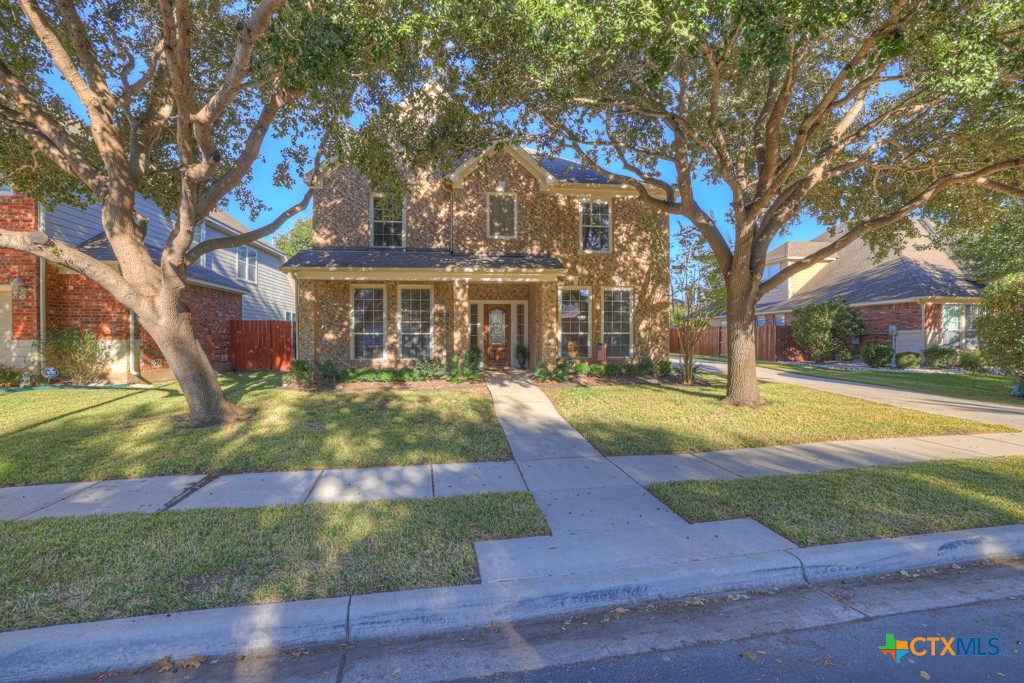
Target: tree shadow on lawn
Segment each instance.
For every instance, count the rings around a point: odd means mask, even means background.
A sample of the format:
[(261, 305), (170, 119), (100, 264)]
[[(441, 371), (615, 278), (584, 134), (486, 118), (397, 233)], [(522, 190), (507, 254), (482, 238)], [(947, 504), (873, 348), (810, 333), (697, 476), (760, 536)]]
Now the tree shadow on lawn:
[(690, 523), (750, 517), (758, 521), (802, 547), (946, 531), (1024, 523), (1024, 455), (1004, 457), (881, 466), (805, 474), (726, 481), (690, 481), (650, 485), (651, 491)]
[[(226, 426), (191, 429), (181, 426), (186, 403), (176, 389), (135, 396), (118, 402), (98, 401), (69, 413), (52, 404), (33, 406), (31, 420), (24, 414), (0, 435), (0, 485), (8, 485), (215, 472), (242, 472), (383, 466), (465, 461), (507, 460), (511, 453), (487, 395), (462, 392), (324, 392), (278, 391), (272, 378), (227, 378), (229, 394), (249, 417), (243, 422)], [(59, 417), (39, 421), (39, 412), (54, 411)]]

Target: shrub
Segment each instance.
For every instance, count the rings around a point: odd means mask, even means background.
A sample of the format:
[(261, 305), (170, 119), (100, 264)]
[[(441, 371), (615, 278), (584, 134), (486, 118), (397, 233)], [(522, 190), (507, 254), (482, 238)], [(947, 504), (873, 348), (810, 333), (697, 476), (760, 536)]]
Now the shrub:
[(339, 370), (331, 360), (324, 360), (315, 362), (315, 374), (317, 381), (335, 384), (344, 381), (344, 372)]
[(651, 376), (655, 374), (655, 365), (653, 360), (649, 358), (643, 358), (638, 361), (637, 366), (637, 374), (645, 376)]
[(893, 356), (893, 348), (887, 345), (878, 343), (870, 343), (863, 347), (861, 354), (862, 360), (871, 367), (878, 368), (888, 365)]
[(86, 385), (96, 381), (108, 363), (110, 355), (96, 333), (91, 330), (79, 329), (68, 329), (48, 333), (43, 343), (42, 348), (47, 365), (55, 367), (72, 385)]
[(639, 374), (639, 365), (632, 363), (627, 363), (622, 366), (622, 374), (626, 376), (635, 376)]
[(472, 348), (461, 357), (456, 356), (449, 361), (448, 371), (449, 381), (460, 384), (467, 381), (476, 381), (480, 379), (481, 373), (479, 366), (480, 354), (478, 349)]
[(972, 350), (965, 350), (960, 353), (958, 360), (958, 366), (967, 373), (980, 373), (984, 371), (984, 363), (980, 351)]
[(954, 349), (938, 346), (931, 346), (924, 350), (924, 363), (930, 367), (937, 368), (949, 368), (956, 367), (958, 352)]
[(915, 369), (921, 367), (921, 355), (915, 352), (902, 352), (895, 355), (895, 362), (896, 366), (901, 369)]
[(445, 363), (437, 360), (427, 359), (419, 359), (415, 363), (412, 373), (415, 382), (417, 380), (423, 381), (447, 379), (448, 375), (448, 371)]
[(850, 306), (844, 298), (833, 300), (798, 308), (793, 311), (792, 330), (794, 342), (816, 362), (828, 362), (838, 357), (847, 360), (853, 356), (850, 347), (851, 338), (860, 334), (864, 330), (859, 311)]
[(985, 363), (1019, 379), (1024, 384), (1024, 273), (1018, 273), (989, 284), (983, 292), (976, 325), (983, 358)]
[(624, 366), (617, 364), (608, 363), (605, 367), (605, 373), (607, 377), (616, 377), (623, 374), (623, 370)]
[(551, 375), (545, 367), (541, 365), (538, 365), (535, 370), (532, 376), (532, 379), (537, 382), (546, 382), (551, 380)]
[(529, 358), (529, 351), (528, 347), (521, 343), (516, 346), (515, 357), (517, 362), (524, 366)]
[(606, 369), (604, 365), (598, 364), (590, 364), (588, 374), (593, 377), (604, 377)]
[(12, 366), (0, 362), (0, 388), (14, 387), (20, 385), (21, 381), (21, 372)]
[(304, 360), (292, 360), (290, 367), (285, 376), (286, 382), (301, 385), (308, 385), (312, 380), (312, 373), (310, 363)]
[(467, 351), (463, 359), (464, 363), (476, 368), (480, 367), (482, 359), (482, 352), (480, 348), (474, 346)]
[(577, 374), (582, 375), (590, 375), (591, 365), (585, 361), (578, 364), (575, 369)]
[(664, 360), (658, 362), (655, 367), (655, 375), (662, 378), (671, 375), (673, 371), (672, 361)]

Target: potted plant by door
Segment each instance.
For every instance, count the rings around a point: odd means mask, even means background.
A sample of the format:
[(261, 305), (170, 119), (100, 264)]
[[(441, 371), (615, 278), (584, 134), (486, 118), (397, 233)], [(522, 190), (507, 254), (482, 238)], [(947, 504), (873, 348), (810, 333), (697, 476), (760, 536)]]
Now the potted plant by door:
[(524, 344), (518, 344), (516, 349), (515, 356), (520, 369), (525, 369), (529, 356), (529, 350)]

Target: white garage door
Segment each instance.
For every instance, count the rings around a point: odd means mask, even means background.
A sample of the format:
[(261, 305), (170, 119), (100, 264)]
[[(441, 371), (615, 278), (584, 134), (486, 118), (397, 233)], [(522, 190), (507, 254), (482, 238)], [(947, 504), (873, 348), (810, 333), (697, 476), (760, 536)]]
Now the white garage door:
[(6, 289), (0, 289), (0, 363), (9, 364), (13, 364), (14, 352), (12, 334), (13, 325), (12, 322), (12, 300), (10, 288)]

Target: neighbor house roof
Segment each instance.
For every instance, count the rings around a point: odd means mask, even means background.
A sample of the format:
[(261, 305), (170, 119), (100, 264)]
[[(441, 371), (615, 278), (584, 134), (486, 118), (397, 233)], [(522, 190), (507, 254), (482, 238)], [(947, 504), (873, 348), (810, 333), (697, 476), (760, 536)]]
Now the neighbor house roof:
[(945, 251), (932, 246), (926, 235), (924, 227), (919, 224), (917, 236), (909, 240), (903, 249), (876, 263), (868, 243), (859, 239), (840, 251), (833, 262), (829, 263), (810, 279), (798, 293), (787, 300), (759, 303), (757, 307), (758, 312), (784, 311), (841, 297), (856, 305), (930, 298), (975, 298), (981, 296), (982, 286), (971, 280)]
[[(207, 218), (219, 224), (219, 227), (225, 228), (239, 234), (243, 234), (251, 232), (251, 230), (229, 214), (220, 210), (215, 210), (210, 212)], [(288, 256), (263, 239), (258, 239), (251, 243), (253, 246), (257, 246), (278, 257), (281, 262), (285, 261)]]
[(609, 180), (589, 167), (583, 166), (579, 162), (564, 158), (544, 155), (532, 150), (526, 150), (546, 171), (560, 181), (570, 183), (596, 184), (603, 185), (618, 185), (619, 183)]
[[(193, 264), (187, 268), (187, 278), (189, 282), (243, 294), (248, 293), (248, 290), (232, 280), (198, 264)], [(116, 257), (108, 240), (104, 233), (85, 240), (77, 246), (80, 251), (98, 260), (107, 262), (116, 261)], [(154, 263), (158, 263), (161, 256), (161, 249), (147, 244), (147, 249)]]
[(821, 242), (807, 241), (798, 241), (792, 240), (784, 243), (770, 250), (766, 256), (766, 262), (772, 262), (778, 260), (794, 260), (803, 258), (812, 254), (824, 246)]
[(468, 254), (453, 254), (449, 251), (357, 248), (333, 248), (329, 249), (313, 249), (300, 251), (283, 265), (281, 269), (312, 268), (366, 269), (438, 269), (468, 271), (477, 270), (564, 270), (564, 265), (556, 258), (550, 256), (511, 254), (497, 256)]

